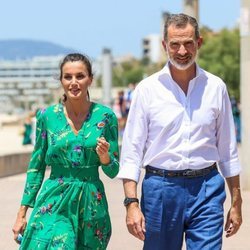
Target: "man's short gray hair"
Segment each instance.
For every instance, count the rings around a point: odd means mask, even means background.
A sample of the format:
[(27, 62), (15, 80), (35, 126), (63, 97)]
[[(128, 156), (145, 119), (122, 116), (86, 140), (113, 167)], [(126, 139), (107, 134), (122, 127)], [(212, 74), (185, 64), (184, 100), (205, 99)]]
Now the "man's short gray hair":
[(199, 27), (197, 20), (195, 18), (185, 14), (182, 13), (178, 14), (169, 14), (165, 22), (164, 29), (164, 40), (167, 41), (168, 35), (168, 29), (170, 25), (173, 25), (178, 28), (184, 28), (189, 24), (194, 27), (195, 31), (195, 36), (197, 40), (200, 36)]

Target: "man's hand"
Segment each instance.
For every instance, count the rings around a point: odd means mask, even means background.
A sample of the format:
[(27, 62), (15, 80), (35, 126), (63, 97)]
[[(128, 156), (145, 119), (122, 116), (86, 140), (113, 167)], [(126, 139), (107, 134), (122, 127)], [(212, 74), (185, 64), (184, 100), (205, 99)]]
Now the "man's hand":
[(227, 220), (225, 225), (226, 237), (230, 237), (235, 234), (236, 234), (240, 227), (242, 223), (241, 205), (241, 203), (236, 205), (235, 205), (231, 207), (227, 215)]
[(226, 179), (229, 189), (231, 196), (231, 207), (227, 215), (227, 220), (225, 225), (226, 237), (230, 237), (235, 234), (236, 234), (240, 227), (242, 223), (242, 214), (241, 210), (242, 202), (241, 194), (240, 185), (239, 175), (236, 176), (227, 178)]
[(132, 203), (127, 206), (127, 211), (126, 222), (128, 230), (132, 235), (141, 240), (145, 240), (145, 231), (146, 233), (145, 226), (145, 219), (137, 203)]

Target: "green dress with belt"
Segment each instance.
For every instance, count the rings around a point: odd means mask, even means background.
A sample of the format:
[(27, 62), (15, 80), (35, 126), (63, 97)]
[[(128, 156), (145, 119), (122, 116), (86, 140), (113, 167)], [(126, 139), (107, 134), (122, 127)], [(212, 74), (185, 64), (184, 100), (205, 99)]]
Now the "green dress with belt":
[[(30, 162), (27, 173), (27, 179), (21, 204), (26, 205), (33, 208), (20, 248), (21, 250), (54, 249), (59, 250), (102, 249), (106, 249), (108, 243), (111, 235), (111, 225), (105, 193), (103, 184), (99, 178), (98, 168), (100, 166), (105, 174), (113, 179), (117, 174), (119, 169), (118, 156), (119, 158), (118, 145), (118, 138), (117, 119), (111, 109), (100, 104), (92, 103), (87, 117), (77, 135), (74, 133), (65, 116), (63, 108), (63, 104), (60, 103), (39, 111), (37, 117), (36, 144)], [(109, 152), (111, 160), (110, 164), (106, 165), (102, 165), (96, 152), (97, 138), (103, 136), (110, 144)], [(50, 165), (51, 169), (50, 177), (42, 184), (46, 167)], [(39, 196), (36, 195), (40, 189)]]

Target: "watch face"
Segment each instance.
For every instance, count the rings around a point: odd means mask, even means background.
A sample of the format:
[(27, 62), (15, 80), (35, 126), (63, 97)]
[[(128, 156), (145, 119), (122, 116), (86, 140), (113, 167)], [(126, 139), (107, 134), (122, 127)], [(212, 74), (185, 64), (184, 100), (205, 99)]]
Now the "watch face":
[(125, 198), (124, 203), (124, 204), (126, 207), (129, 203), (129, 198)]

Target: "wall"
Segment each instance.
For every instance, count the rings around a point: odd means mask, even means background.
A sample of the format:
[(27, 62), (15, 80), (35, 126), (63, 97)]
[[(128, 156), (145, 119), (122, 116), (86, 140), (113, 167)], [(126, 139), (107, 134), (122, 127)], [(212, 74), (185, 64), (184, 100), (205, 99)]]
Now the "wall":
[(26, 171), (28, 164), (30, 158), (31, 152), (22, 152), (20, 153), (19, 153), (3, 155), (0, 156), (0, 177), (3, 177), (16, 174), (22, 173), (26, 172)]

